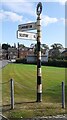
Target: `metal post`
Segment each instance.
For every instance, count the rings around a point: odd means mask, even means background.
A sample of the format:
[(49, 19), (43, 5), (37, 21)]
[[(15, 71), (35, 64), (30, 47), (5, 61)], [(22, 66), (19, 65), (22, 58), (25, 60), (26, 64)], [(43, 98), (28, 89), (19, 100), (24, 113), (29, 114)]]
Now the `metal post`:
[(65, 108), (65, 91), (64, 86), (64, 82), (62, 82), (62, 108)]
[(42, 100), (42, 88), (41, 75), (41, 16), (40, 15), (42, 10), (42, 6), (41, 2), (39, 2), (37, 8), (37, 16), (38, 14), (37, 19), (37, 102), (41, 102)]
[(11, 84), (10, 83), (11, 87), (11, 109), (14, 109), (14, 82), (11, 78), (10, 82)]
[(6, 58), (8, 61), (8, 48), (7, 50)]

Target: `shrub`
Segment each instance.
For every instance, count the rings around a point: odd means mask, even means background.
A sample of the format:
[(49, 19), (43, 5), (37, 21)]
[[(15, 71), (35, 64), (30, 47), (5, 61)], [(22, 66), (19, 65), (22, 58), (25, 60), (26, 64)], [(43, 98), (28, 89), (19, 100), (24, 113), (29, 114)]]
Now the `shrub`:
[(51, 60), (50, 62), (50, 60), (47, 62), (42, 63), (42, 65), (50, 66), (61, 67), (67, 67), (67, 61), (63, 60)]
[[(67, 67), (67, 60), (50, 60), (47, 62), (42, 62), (41, 65), (45, 66), (49, 66), (62, 67)], [(27, 59), (25, 58), (21, 59), (17, 59), (16, 62), (17, 63), (30, 64), (35, 64), (36, 66), (37, 62), (31, 62), (27, 63)]]
[(21, 59), (23, 58), (20, 59), (20, 58), (16, 60), (16, 63), (26, 63), (27, 62), (26, 58)]

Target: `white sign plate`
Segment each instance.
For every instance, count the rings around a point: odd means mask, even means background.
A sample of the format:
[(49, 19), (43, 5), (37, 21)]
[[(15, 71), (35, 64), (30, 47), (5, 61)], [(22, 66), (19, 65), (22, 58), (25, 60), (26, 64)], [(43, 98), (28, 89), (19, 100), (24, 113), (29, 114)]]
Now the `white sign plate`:
[(36, 33), (28, 32), (17, 31), (17, 37), (18, 39), (22, 39), (33, 40), (37, 40), (37, 34)]
[(37, 27), (36, 22), (31, 22), (33, 23), (22, 24), (18, 25), (18, 30), (23, 31), (25, 31), (37, 29)]

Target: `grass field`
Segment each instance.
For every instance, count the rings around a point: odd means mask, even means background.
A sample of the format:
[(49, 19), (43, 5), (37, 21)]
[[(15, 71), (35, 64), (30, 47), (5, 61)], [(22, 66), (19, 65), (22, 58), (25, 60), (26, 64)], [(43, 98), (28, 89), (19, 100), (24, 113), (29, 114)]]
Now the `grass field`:
[[(54, 67), (50, 67), (42, 66), (42, 77), (43, 93), (42, 97), (43, 101), (40, 103), (36, 103), (36, 93), (37, 75), (37, 69), (36, 65), (32, 65), (18, 64), (8, 64), (4, 69), (3, 67), (2, 74), (2, 82), (6, 82), (2, 84), (2, 88), (3, 106), (3, 114), (9, 117), (14, 118), (18, 118), (22, 117), (27, 118), (39, 116), (53, 115), (60, 114), (64, 114), (66, 110), (62, 109), (61, 100), (61, 82), (65, 80), (65, 70), (64, 68)], [(10, 82), (7, 80), (10, 80), (12, 78), (14, 79), (15, 97), (15, 108), (14, 110), (10, 110)]]

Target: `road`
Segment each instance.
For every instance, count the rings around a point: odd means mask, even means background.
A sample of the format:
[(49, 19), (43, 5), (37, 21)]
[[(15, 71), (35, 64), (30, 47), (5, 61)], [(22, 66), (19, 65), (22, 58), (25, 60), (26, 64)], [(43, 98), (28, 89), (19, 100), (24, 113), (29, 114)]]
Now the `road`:
[(9, 61), (10, 60), (0, 60), (0, 69), (1, 69), (7, 65)]

